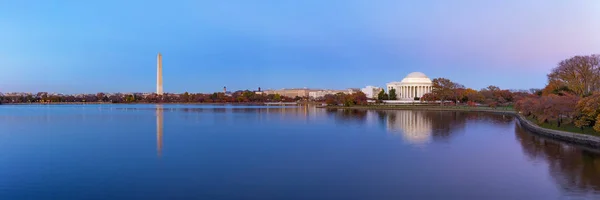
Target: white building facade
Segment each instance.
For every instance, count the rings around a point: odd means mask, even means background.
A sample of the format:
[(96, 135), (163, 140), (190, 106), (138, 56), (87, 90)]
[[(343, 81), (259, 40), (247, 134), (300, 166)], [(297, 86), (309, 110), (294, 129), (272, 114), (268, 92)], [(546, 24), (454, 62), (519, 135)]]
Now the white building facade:
[(352, 89), (348, 89), (346, 90), (321, 90), (313, 91), (309, 92), (309, 97), (313, 99), (317, 99), (325, 97), (325, 95), (334, 95), (338, 93), (351, 94), (353, 94), (355, 91)]
[(414, 100), (416, 97), (421, 98), (424, 94), (431, 93), (432, 89), (432, 81), (424, 74), (420, 72), (412, 72), (405, 77), (401, 82), (391, 82), (387, 84), (387, 88), (388, 93), (393, 88), (396, 92), (396, 96), (398, 100)]
[(382, 88), (377, 87), (373, 86), (366, 86), (366, 87), (361, 89), (361, 91), (365, 94), (367, 98), (371, 98), (376, 99), (379, 92), (382, 91)]

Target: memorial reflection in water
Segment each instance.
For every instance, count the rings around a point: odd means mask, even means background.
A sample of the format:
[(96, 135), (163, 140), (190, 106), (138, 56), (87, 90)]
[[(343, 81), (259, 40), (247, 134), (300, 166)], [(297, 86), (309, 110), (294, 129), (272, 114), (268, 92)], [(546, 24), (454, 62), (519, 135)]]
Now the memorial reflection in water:
[[(0, 159), (5, 161), (0, 167), (0, 199), (73, 199), (112, 194), (111, 199), (152, 199), (160, 196), (166, 199), (184, 199), (192, 197), (221, 197), (218, 199), (241, 199), (258, 195), (270, 199), (411, 199), (438, 199), (442, 196), (447, 199), (600, 199), (600, 151), (540, 137), (520, 128), (514, 117), (497, 114), (447, 111), (387, 110), (330, 110), (311, 107), (271, 107), (228, 105), (166, 105), (3, 106), (0, 110), (0, 152)], [(178, 188), (177, 192), (164, 192), (163, 188)], [(136, 185), (136, 191), (121, 190)], [(257, 191), (285, 191), (277, 194)], [(243, 189), (253, 186), (255, 190)]]
[(400, 110), (396, 111), (387, 111), (387, 116), (386, 127), (390, 132), (395, 133), (401, 133), (405, 140), (411, 143), (418, 144), (426, 143), (430, 141), (433, 129), (433, 124), (432, 119), (427, 117), (424, 112), (414, 112), (410, 110)]
[[(444, 140), (448, 139), (454, 134), (461, 132), (465, 127), (469, 119), (478, 120), (487, 120), (502, 121), (501, 116), (486, 116), (482, 119), (478, 113), (455, 112), (437, 111), (424, 111), (402, 110), (388, 110), (386, 111), (369, 111), (372, 112), (376, 112), (381, 124), (383, 124), (388, 132), (394, 134), (400, 134), (406, 142), (414, 144), (424, 144), (432, 141), (433, 140)], [(504, 120), (505, 124), (508, 121)]]

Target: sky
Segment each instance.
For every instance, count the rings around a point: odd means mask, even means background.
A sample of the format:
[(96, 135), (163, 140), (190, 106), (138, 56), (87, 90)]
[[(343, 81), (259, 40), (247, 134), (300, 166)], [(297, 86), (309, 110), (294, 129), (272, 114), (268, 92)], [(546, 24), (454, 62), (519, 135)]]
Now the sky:
[(385, 87), (385, 83), (402, 80), (409, 72), (420, 71), (432, 78), (444, 77), (477, 90), (492, 84), (507, 89), (542, 88), (547, 82), (546, 74), (562, 60), (575, 56), (600, 53), (600, 0), (514, 0), (492, 1), (468, 0), (427, 0), (415, 1), (385, 0), (232, 0), (196, 1), (111, 0), (95, 1), (65, 0), (0, 0), (0, 92), (36, 92), (41, 91), (65, 93), (128, 92), (152, 92), (156, 90), (156, 56), (159, 51), (163, 56), (164, 91), (168, 93), (221, 91), (225, 85), (229, 90), (297, 88), (301, 87), (338, 89), (363, 87), (369, 85)]

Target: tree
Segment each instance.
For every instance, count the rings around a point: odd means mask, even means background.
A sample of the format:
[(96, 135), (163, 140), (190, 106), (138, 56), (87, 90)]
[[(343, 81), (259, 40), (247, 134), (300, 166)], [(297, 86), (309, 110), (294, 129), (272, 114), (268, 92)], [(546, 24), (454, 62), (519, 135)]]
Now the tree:
[(565, 93), (573, 93), (568, 87), (568, 86), (561, 81), (557, 80), (549, 80), (548, 84), (541, 91), (541, 95), (546, 96), (551, 94), (555, 94), (557, 95)]
[(453, 101), (457, 103), (460, 101), (461, 101), (465, 102), (463, 100), (465, 96), (466, 89), (463, 87), (456, 87), (453, 91), (454, 100)]
[(597, 127), (598, 117), (600, 114), (600, 91), (590, 96), (584, 98), (579, 101), (576, 106), (577, 113), (579, 114), (576, 124), (578, 127), (582, 128), (585, 126), (592, 126), (595, 128)]
[(432, 81), (433, 82), (432, 89), (432, 93), (435, 98), (441, 100), (440, 105), (444, 106), (443, 105), (444, 100), (453, 99), (454, 94), (454, 90), (457, 86), (457, 84), (453, 82), (448, 79), (442, 78), (437, 78)]
[(463, 93), (463, 95), (461, 99), (461, 101), (466, 102), (470, 101), (474, 102), (481, 103), (484, 101), (484, 97), (482, 94), (475, 90), (470, 88), (467, 88)]
[(386, 94), (384, 90), (381, 90), (378, 94), (378, 100), (382, 101), (384, 100), (388, 100), (389, 98), (387, 94)]
[(439, 100), (435, 98), (435, 96), (431, 93), (427, 93), (423, 95), (420, 99), (420, 101), (424, 101), (428, 102), (430, 101), (434, 101)]
[[(533, 105), (534, 112), (537, 118), (540, 123), (545, 122), (556, 122), (558, 127), (559, 127), (563, 124), (571, 123), (573, 120), (576, 113), (575, 107), (579, 99), (576, 95), (566, 95), (562, 96), (554, 94), (549, 95), (539, 98), (539, 103)], [(519, 105), (519, 108), (523, 110), (522, 105)]]
[(532, 94), (540, 96), (542, 95), (542, 89), (535, 88), (531, 88), (530, 90), (529, 88), (529, 93)]
[(96, 94), (96, 99), (97, 97), (98, 101), (106, 101), (107, 99), (105, 94), (101, 92), (100, 92)]
[(397, 100), (396, 90), (393, 88), (392, 87), (389, 91), (389, 100)]
[(593, 127), (595, 131), (600, 132), (600, 115), (598, 115), (595, 123), (595, 126)]
[[(576, 106), (579, 100), (579, 97), (575, 95), (570, 94), (566, 94), (561, 96), (556, 96), (554, 104), (551, 109), (555, 109), (557, 114), (558, 119), (557, 122), (558, 126), (559, 126), (564, 123), (564, 124), (568, 124), (575, 120), (574, 119), (574, 118), (576, 114)], [(568, 121), (565, 122), (563, 117), (567, 117), (566, 118)]]
[(184, 92), (180, 97), (180, 100), (184, 102), (189, 102), (190, 98), (190, 96), (188, 92)]
[(500, 88), (496, 86), (492, 85), (490, 85), (486, 88), (484, 89), (488, 89), (486, 90), (491, 91), (492, 93), (500, 90)]
[(593, 92), (600, 90), (600, 55), (591, 55), (589, 56), (577, 56), (561, 61), (556, 68), (555, 67), (549, 75), (548, 73), (548, 79), (550, 83), (555, 82), (562, 84), (579, 96), (585, 96), (589, 95)]
[(338, 105), (338, 103), (335, 96), (336, 95), (328, 94), (324, 96), (325, 102), (328, 106)]
[(356, 106), (357, 105), (366, 105), (367, 103), (367, 99), (368, 99), (365, 93), (364, 93), (360, 91), (358, 92), (354, 92), (356, 93), (351, 94), (353, 100)]
[(273, 98), (274, 99), (272, 100), (277, 102), (282, 100), (281, 95), (279, 94), (275, 94)]
[(135, 98), (134, 95), (126, 95), (125, 100), (128, 104), (129, 103), (135, 102)]

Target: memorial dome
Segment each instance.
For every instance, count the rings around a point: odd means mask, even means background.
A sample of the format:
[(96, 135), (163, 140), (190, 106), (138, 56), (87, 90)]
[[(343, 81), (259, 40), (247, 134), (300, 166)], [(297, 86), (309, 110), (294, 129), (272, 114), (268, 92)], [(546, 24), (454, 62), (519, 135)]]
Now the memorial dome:
[(409, 74), (400, 82), (403, 84), (431, 84), (432, 82), (424, 73), (420, 72), (413, 72)]

